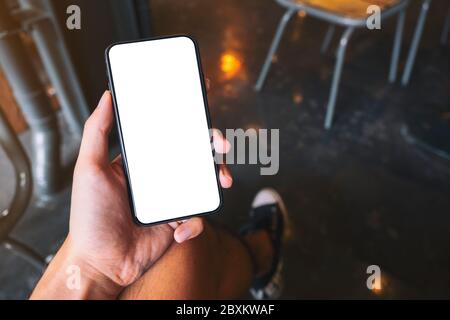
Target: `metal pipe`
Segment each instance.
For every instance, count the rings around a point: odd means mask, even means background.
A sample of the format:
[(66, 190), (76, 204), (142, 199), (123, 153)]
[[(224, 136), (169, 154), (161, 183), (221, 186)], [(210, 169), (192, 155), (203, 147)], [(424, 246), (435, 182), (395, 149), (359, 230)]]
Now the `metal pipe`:
[(48, 96), (35, 71), (20, 37), (20, 29), (8, 12), (8, 8), (5, 0), (0, 0), (0, 65), (10, 85), (14, 95), (30, 127), (34, 154), (34, 172), (35, 190), (38, 197), (44, 198), (53, 194), (60, 188), (60, 138), (56, 115), (52, 109)]
[(10, 237), (6, 238), (3, 243), (3, 244), (6, 249), (21, 257), (32, 265), (36, 268), (41, 272), (43, 272), (47, 266), (45, 258), (38, 253), (27, 245), (21, 242)]
[(13, 129), (7, 120), (0, 107), (0, 143), (13, 166), (16, 179), (15, 190), (13, 199), (9, 208), (3, 210), (0, 214), (0, 244), (3, 244), (5, 248), (9, 250), (23, 258), (41, 271), (45, 270), (46, 264), (45, 258), (40, 255), (30, 247), (10, 237), (9, 234), (23, 216), (29, 204), (32, 192), (32, 177), (30, 164), (27, 155)]
[(85, 98), (79, 86), (79, 82), (76, 78), (74, 71), (63, 44), (63, 41), (56, 31), (56, 27), (51, 18), (44, 10), (48, 11), (50, 9), (45, 8), (45, 4), (35, 0), (21, 0), (20, 3), (22, 14), (18, 16), (27, 17), (22, 21), (25, 28), (33, 39), (43, 63), (44, 67), (51, 82), (55, 89), (56, 95), (60, 103), (62, 112), (71, 132), (81, 138), (84, 123), (89, 115), (89, 112)]
[(6, 119), (0, 107), (0, 144), (11, 162), (13, 166), (16, 180), (14, 196), (9, 208), (3, 210), (0, 214), (0, 242), (4, 240), (23, 215), (28, 206), (32, 191), (32, 181), (30, 164), (27, 156), (19, 140), (15, 134), (13, 129)]
[(91, 112), (80, 82), (79, 80), (68, 49), (64, 40), (62, 32), (58, 25), (56, 12), (51, 0), (37, 0), (37, 1), (42, 9), (47, 11), (55, 27), (55, 31), (57, 35), (60, 46), (61, 54), (65, 62), (65, 73), (69, 79), (71, 83), (71, 87), (74, 93), (77, 98), (75, 107), (77, 111), (78, 110), (81, 121), (81, 126), (84, 127), (84, 124), (91, 114)]

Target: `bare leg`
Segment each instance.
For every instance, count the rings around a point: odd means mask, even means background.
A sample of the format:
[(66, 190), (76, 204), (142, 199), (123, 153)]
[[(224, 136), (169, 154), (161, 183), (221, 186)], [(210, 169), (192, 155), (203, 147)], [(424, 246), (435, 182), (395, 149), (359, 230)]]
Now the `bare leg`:
[[(268, 234), (262, 231), (245, 237), (246, 246), (235, 236), (219, 227), (210, 224), (206, 224), (204, 233), (199, 237), (182, 245), (174, 244), (154, 266), (140, 279), (123, 292), (119, 299), (227, 299), (243, 297), (249, 289), (254, 273), (262, 273), (269, 268), (272, 257), (272, 249)], [(254, 258), (255, 263), (250, 256), (251, 251)]]

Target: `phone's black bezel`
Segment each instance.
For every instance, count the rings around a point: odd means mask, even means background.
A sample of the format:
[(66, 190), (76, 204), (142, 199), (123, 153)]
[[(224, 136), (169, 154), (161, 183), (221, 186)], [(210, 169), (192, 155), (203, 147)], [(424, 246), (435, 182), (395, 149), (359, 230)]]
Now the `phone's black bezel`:
[[(220, 184), (218, 164), (214, 161), (217, 185), (218, 189), (220, 202), (218, 207), (215, 210), (177, 218), (149, 223), (143, 223), (137, 218), (129, 172), (128, 165), (120, 120), (117, 103), (109, 55), (110, 50), (117, 45), (167, 39), (174, 38), (183, 37), (187, 38), (193, 42), (195, 49), (202, 91), (205, 113), (207, 120), (208, 130), (212, 129), (211, 119), (210, 114), (204, 75), (202, 68), (199, 47), (197, 41), (191, 36), (183, 34), (177, 34), (177, 35), (154, 37), (137, 40), (125, 41), (114, 43), (108, 46), (105, 51), (105, 55), (109, 88), (111, 92), (114, 108), (114, 116), (116, 123), (122, 157), (123, 167), (126, 179), (131, 215), (134, 222), (139, 226), (146, 227), (183, 220), (195, 217), (205, 216), (217, 213), (223, 206), (223, 195), (222, 188)], [(214, 151), (213, 149), (213, 159), (214, 157)]]

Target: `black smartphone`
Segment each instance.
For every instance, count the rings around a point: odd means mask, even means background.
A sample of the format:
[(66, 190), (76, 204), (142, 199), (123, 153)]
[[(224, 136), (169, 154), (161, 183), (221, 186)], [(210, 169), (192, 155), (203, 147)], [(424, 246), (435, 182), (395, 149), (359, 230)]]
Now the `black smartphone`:
[(151, 225), (186, 219), (194, 216), (210, 214), (218, 211), (222, 205), (222, 194), (211, 141), (211, 127), (204, 81), (197, 42), (190, 37), (182, 35), (113, 44), (106, 49), (106, 58), (110, 89), (113, 97), (115, 117), (119, 134), (125, 174), (127, 178), (131, 210), (134, 220), (140, 225)]

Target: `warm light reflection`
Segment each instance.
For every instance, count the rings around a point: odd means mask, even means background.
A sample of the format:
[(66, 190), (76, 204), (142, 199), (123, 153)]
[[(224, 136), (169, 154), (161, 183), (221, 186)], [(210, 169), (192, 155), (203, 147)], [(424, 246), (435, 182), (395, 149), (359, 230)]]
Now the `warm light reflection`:
[(441, 117), (442, 119), (447, 121), (450, 120), (450, 112), (443, 112), (441, 115)]
[(380, 294), (382, 290), (382, 288), (381, 284), (377, 286), (376, 285), (372, 288), (372, 292), (374, 292), (376, 294)]
[(220, 64), (220, 66), (221, 70), (225, 76), (226, 79), (230, 79), (235, 77), (240, 71), (242, 67), (242, 63), (238, 56), (235, 54), (231, 52), (226, 52), (221, 55)]
[(293, 94), (293, 100), (294, 104), (299, 105), (303, 102), (303, 95), (300, 93), (297, 92)]
[(382, 278), (378, 281), (375, 281), (375, 282), (371, 290), (373, 294), (380, 295), (383, 293), (383, 287), (384, 289), (387, 285), (387, 279), (384, 277), (380, 277)]
[[(260, 124), (256, 123), (249, 123), (243, 127), (246, 132), (247, 130), (250, 135), (254, 135), (262, 129), (262, 126)], [(248, 131), (249, 130), (251, 131)]]
[(49, 85), (50, 86), (47, 86), (46, 90), (48, 95), (51, 96), (51, 97), (56, 95), (56, 89), (54, 87)]
[(298, 17), (303, 18), (305, 18), (307, 14), (306, 13), (304, 10), (300, 10), (298, 13)]

